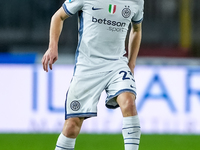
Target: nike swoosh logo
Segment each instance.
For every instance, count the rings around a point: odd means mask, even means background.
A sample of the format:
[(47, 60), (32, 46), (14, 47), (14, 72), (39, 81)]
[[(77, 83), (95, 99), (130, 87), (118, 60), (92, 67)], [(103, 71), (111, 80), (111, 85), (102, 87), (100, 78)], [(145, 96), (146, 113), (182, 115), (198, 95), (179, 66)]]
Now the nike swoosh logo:
[(139, 132), (137, 131), (133, 132), (128, 132), (128, 134), (131, 134)]
[(98, 8), (92, 7), (92, 10), (99, 10), (103, 8)]

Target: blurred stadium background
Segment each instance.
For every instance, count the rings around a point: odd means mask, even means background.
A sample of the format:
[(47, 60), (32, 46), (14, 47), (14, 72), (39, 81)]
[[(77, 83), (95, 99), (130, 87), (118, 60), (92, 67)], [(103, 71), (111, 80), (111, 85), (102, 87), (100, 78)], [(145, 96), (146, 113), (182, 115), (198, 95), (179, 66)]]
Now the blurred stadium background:
[[(58, 135), (61, 131), (64, 119), (64, 106), (65, 94), (68, 88), (73, 71), (74, 60), (74, 56), (78, 39), (77, 27), (77, 17), (76, 15), (66, 20), (60, 40), (59, 45), (59, 61), (54, 65), (54, 70), (48, 73), (43, 72), (40, 62), (43, 54), (48, 47), (49, 27), (52, 14), (63, 4), (64, 0), (22, 0), (18, 1), (12, 0), (0, 1), (0, 113), (0, 145), (2, 150), (20, 150), (35, 149), (39, 150), (54, 149), (55, 143)], [(135, 71), (135, 77), (137, 82), (138, 92), (137, 106), (141, 121), (143, 135), (142, 136), (140, 150), (163, 150), (167, 149), (174, 150), (199, 150), (200, 128), (200, 17), (200, 0), (146, 0), (145, 3), (143, 27), (143, 37)], [(121, 124), (121, 115), (119, 110), (109, 110), (104, 107), (104, 101), (105, 93), (103, 93), (99, 104), (99, 112), (97, 118), (88, 119), (83, 126), (81, 133), (77, 140), (77, 145), (76, 149), (116, 149), (123, 149), (123, 142), (120, 134)], [(89, 139), (90, 143), (84, 140)]]

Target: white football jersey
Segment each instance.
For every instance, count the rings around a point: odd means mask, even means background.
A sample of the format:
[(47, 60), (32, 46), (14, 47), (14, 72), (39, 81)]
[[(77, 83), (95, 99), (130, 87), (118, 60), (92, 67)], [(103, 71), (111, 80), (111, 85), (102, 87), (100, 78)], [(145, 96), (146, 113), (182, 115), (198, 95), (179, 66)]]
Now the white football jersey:
[(87, 70), (99, 72), (105, 71), (112, 70), (112, 65), (119, 65), (123, 63), (121, 62), (127, 63), (127, 58), (123, 56), (126, 53), (125, 48), (125, 41), (128, 29), (128, 27), (131, 22), (136, 23), (140, 23), (143, 19), (143, 14), (144, 0), (66, 0), (63, 5), (63, 8), (69, 17), (78, 12), (79, 19), (79, 40), (76, 52), (76, 60), (75, 75), (81, 73), (89, 71)]

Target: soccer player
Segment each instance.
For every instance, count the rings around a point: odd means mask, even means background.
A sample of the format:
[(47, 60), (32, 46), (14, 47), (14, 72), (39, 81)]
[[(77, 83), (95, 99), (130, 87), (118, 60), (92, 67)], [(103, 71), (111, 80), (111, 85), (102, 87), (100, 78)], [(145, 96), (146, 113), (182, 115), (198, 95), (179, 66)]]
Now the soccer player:
[[(138, 150), (141, 135), (139, 118), (138, 117), (135, 103), (136, 95), (136, 91), (135, 80), (133, 74), (136, 61), (141, 41), (141, 25), (143, 18), (143, 14), (144, 0), (66, 0), (62, 6), (52, 17), (50, 29), (50, 36), (49, 47), (42, 59), (43, 69), (48, 72), (48, 65), (51, 70), (52, 66), (58, 58), (58, 42), (62, 29), (64, 20), (77, 12), (79, 17), (79, 41), (77, 47), (75, 58), (76, 64), (75, 63), (74, 74), (69, 89), (66, 96), (65, 117), (66, 118), (62, 132), (58, 138), (55, 150), (73, 150), (75, 146), (75, 141), (81, 129), (82, 124), (85, 119), (90, 117), (97, 116), (97, 104), (103, 90), (106, 90), (107, 96), (105, 103), (106, 107), (111, 108), (115, 108), (120, 107), (123, 118), (123, 123), (122, 134), (124, 138), (125, 150)], [(125, 52), (125, 40), (130, 22), (131, 24), (131, 29), (129, 37), (128, 54), (128, 58), (124, 56)]]

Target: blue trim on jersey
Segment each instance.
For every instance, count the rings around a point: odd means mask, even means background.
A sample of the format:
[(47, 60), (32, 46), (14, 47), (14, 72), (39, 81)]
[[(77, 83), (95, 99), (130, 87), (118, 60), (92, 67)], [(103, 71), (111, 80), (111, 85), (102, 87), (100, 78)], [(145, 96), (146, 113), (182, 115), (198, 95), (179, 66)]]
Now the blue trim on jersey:
[(72, 16), (73, 15), (67, 8), (65, 4), (62, 5), (62, 6), (65, 12), (68, 16)]
[(106, 102), (104, 103), (106, 103), (106, 107), (112, 109), (118, 108), (119, 107), (118, 103), (116, 106), (110, 105), (107, 104), (109, 100), (110, 100), (116, 97), (122, 93), (126, 92), (130, 92), (134, 94), (135, 96), (136, 94), (137, 93), (133, 90), (129, 89), (123, 89), (119, 91), (113, 95), (111, 95), (106, 98)]
[(75, 62), (74, 73), (75, 75), (77, 61), (78, 61), (79, 52), (80, 44), (82, 40), (83, 30), (83, 11), (79, 11), (78, 13), (80, 26), (79, 29), (79, 40), (76, 51), (75, 58)]
[(126, 92), (130, 92), (136, 95), (136, 92), (134, 90), (128, 89), (123, 89), (121, 90), (120, 90), (116, 93), (113, 95), (111, 95), (107, 97), (107, 101), (106, 102), (115, 97), (121, 94), (122, 93)]
[[(67, 106), (66, 108), (68, 94), (69, 88), (66, 94), (65, 107), (65, 117), (67, 115)], [(65, 119), (66, 119), (67, 118), (65, 118)]]
[(95, 112), (93, 113), (81, 113), (67, 114), (65, 115), (65, 119), (77, 117), (82, 117), (87, 118), (97, 116), (97, 113)]
[(143, 21), (143, 17), (142, 19), (138, 21), (133, 21), (133, 20), (131, 21), (135, 24), (138, 24), (142, 22)]

